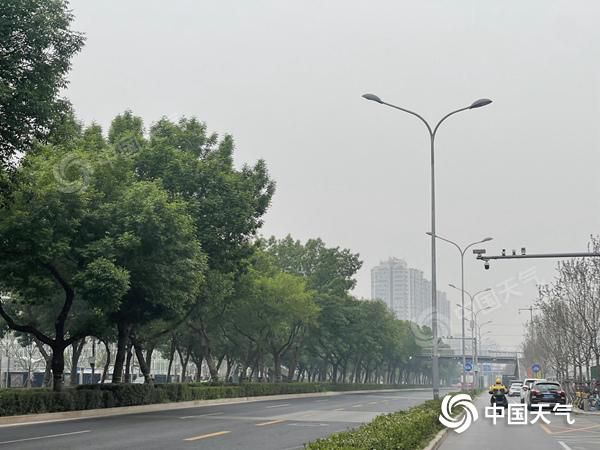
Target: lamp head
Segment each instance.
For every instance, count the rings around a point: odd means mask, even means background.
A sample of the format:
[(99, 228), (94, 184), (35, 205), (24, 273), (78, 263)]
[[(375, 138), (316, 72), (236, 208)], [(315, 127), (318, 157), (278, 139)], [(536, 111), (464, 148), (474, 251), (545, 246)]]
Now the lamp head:
[(473, 109), (482, 107), (488, 105), (492, 103), (492, 100), (484, 98), (474, 101), (469, 107), (469, 109)]
[(378, 103), (382, 104), (383, 102), (377, 95), (368, 93), (367, 94), (363, 94), (362, 97), (368, 100), (377, 102)]

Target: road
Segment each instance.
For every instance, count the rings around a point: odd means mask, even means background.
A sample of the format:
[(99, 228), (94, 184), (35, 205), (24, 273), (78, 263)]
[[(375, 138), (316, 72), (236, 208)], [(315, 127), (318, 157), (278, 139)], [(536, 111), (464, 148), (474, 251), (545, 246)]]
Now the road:
[[(468, 430), (461, 434), (450, 431), (441, 446), (439, 450), (459, 450), (470, 449), (493, 450), (515, 450), (519, 449), (538, 450), (597, 450), (600, 446), (600, 416), (571, 415), (575, 422), (571, 425), (567, 424), (564, 417), (547, 416), (551, 423), (519, 425), (508, 425), (506, 419), (498, 419), (497, 425), (493, 425), (492, 419), (486, 419), (484, 415), (485, 407), (488, 406), (489, 396), (483, 395), (476, 400), (476, 404), (480, 417)], [(514, 399), (510, 402), (519, 402)]]
[(73, 449), (157, 449), (287, 450), (303, 448), (303, 444), (339, 431), (355, 427), (381, 414), (401, 410), (420, 403), (430, 398), (431, 390), (417, 391), (371, 392), (358, 394), (346, 393), (341, 395), (291, 399), (283, 401), (268, 401), (210, 406), (150, 413), (4, 427), (0, 427), (0, 450), (9, 449), (25, 450), (30, 449), (58, 450)]

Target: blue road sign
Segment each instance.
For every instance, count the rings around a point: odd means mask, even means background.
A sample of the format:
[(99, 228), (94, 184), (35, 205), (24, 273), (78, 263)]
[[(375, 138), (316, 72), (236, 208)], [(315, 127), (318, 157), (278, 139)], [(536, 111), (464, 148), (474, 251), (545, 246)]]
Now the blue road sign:
[(538, 363), (532, 365), (532, 372), (535, 373), (539, 373), (541, 371), (541, 367)]
[(468, 362), (466, 363), (465, 364), (465, 371), (470, 372), (473, 368), (473, 367), (472, 363)]

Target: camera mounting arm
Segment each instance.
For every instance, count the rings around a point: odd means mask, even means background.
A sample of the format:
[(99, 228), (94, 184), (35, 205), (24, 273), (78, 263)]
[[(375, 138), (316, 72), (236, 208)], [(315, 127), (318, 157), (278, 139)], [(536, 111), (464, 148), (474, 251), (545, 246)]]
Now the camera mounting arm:
[(517, 254), (514, 250), (512, 254), (505, 254), (505, 250), (502, 255), (485, 255), (486, 251), (482, 249), (476, 249), (472, 252), (477, 255), (476, 259), (484, 262), (484, 267), (489, 270), (489, 261), (492, 260), (517, 259), (528, 259), (551, 258), (577, 258), (596, 257), (600, 257), (600, 253), (596, 252), (585, 252), (563, 253), (555, 253), (533, 254), (526, 254), (523, 248), (521, 254)]

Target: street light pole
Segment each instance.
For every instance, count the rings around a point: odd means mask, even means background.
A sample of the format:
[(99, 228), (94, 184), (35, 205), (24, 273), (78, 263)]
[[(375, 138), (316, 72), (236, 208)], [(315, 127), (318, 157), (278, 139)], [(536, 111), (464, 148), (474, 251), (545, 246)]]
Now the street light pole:
[[(478, 244), (487, 242), (492, 240), (494, 238), (488, 237), (467, 245), (463, 248), (455, 242), (432, 232), (427, 232), (428, 235), (446, 242), (456, 247), (460, 255), (461, 271), (461, 288), (459, 289), (461, 292), (461, 310), (462, 318), (461, 325), (463, 342), (462, 340), (462, 353), (463, 365), (461, 385), (461, 389), (465, 391), (466, 370), (465, 329), (464, 323), (465, 317), (464, 311), (465, 309), (465, 300), (464, 296), (465, 292), (464, 279), (464, 257), (467, 250), (473, 246)], [(473, 339), (473, 331), (472, 327), (473, 315), (471, 318), (471, 336)], [(473, 296), (469, 295), (471, 298), (471, 310), (473, 307)], [(456, 288), (453, 284), (449, 286)]]
[[(472, 339), (474, 339), (474, 350), (475, 372), (475, 377), (477, 381), (477, 386), (479, 386), (479, 369), (478, 362), (479, 352), (478, 341), (480, 346), (482, 344), (477, 339), (477, 335)], [(474, 328), (478, 322), (477, 316), (484, 311), (492, 308), (488, 306), (480, 310), (474, 314), (474, 318), (471, 324), (471, 328), (472, 336), (476, 332)], [(471, 309), (471, 312), (473, 316), (473, 309)], [(489, 321), (485, 323), (492, 323)], [(484, 292), (483, 290), (479, 292)], [(474, 297), (478, 294), (474, 294), (476, 295), (472, 297)]]
[(460, 112), (485, 106), (493, 102), (488, 99), (481, 99), (474, 101), (471, 105), (452, 111), (441, 118), (433, 128), (422, 116), (415, 112), (383, 101), (381, 98), (373, 94), (364, 94), (362, 97), (368, 100), (405, 112), (414, 116), (421, 120), (428, 130), (430, 138), (431, 189), (431, 249), (432, 303), (431, 308), (432, 342), (432, 376), (433, 398), (439, 400), (439, 370), (437, 312), (437, 282), (436, 259), (436, 237), (435, 192), (435, 137), (440, 126), (446, 119), (455, 114)]

